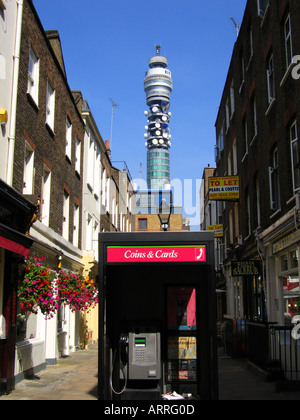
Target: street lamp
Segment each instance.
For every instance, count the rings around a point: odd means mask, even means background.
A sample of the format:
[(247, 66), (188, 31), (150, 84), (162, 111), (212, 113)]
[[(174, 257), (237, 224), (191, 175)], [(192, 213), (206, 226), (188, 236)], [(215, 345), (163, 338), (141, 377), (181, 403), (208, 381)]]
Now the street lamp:
[(170, 217), (172, 210), (172, 205), (168, 205), (166, 199), (164, 198), (162, 198), (161, 202), (160, 202), (158, 215), (160, 220), (161, 225), (161, 229), (164, 231), (166, 231), (169, 229), (169, 225)]

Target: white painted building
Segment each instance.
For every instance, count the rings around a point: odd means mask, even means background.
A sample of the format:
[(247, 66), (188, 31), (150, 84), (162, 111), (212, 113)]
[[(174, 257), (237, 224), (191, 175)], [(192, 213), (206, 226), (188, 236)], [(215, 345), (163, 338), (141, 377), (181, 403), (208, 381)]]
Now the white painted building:
[(0, 131), (0, 156), (6, 164), (0, 166), (0, 178), (12, 186), (12, 172), (14, 148), (17, 92), (19, 67), (20, 44), (23, 2), (14, 0), (9, 1), (0, 0), (0, 120), (1, 124)]

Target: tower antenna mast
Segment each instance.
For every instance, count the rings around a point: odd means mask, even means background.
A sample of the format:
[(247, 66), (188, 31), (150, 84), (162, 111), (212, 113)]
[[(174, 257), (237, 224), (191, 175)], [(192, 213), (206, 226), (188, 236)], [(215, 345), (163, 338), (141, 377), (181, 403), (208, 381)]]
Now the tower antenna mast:
[(110, 140), (110, 148), (112, 154), (112, 135), (113, 125), (113, 121), (114, 109), (118, 107), (118, 103), (117, 105), (110, 97), (111, 104), (112, 103), (111, 119), (111, 123)]
[(239, 25), (233, 17), (231, 17), (231, 21), (232, 21), (236, 29), (237, 34), (237, 38), (239, 34), (239, 29), (240, 29)]

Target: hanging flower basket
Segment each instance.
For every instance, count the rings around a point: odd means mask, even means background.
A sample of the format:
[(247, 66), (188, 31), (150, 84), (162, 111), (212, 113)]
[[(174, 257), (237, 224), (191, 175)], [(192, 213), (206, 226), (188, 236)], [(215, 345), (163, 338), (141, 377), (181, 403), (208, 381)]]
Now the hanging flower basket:
[(96, 306), (98, 302), (98, 291), (94, 285), (93, 280), (90, 280), (88, 276), (86, 277), (62, 270), (60, 270), (56, 284), (56, 289), (60, 303), (64, 303), (70, 307), (73, 312), (78, 311), (88, 311), (88, 312)]
[(20, 302), (20, 306), (23, 313), (28, 314), (32, 313), (37, 314), (39, 309), (47, 318), (52, 318), (58, 308), (58, 303), (55, 297), (53, 282), (54, 277), (49, 268), (43, 263), (46, 258), (33, 255), (34, 256), (29, 256), (26, 262), (24, 277), (19, 285), (18, 291), (18, 295)]
[(95, 286), (93, 281), (86, 277), (62, 270), (60, 270), (56, 279), (47, 266), (43, 263), (46, 258), (42, 258), (35, 255), (29, 257), (26, 262), (24, 277), (19, 285), (18, 294), (21, 309), (25, 315), (32, 313), (37, 314), (39, 309), (46, 317), (46, 319), (52, 318), (58, 309), (64, 304), (69, 305), (72, 312), (81, 311), (86, 311), (88, 312), (96, 306), (98, 302), (98, 291)]

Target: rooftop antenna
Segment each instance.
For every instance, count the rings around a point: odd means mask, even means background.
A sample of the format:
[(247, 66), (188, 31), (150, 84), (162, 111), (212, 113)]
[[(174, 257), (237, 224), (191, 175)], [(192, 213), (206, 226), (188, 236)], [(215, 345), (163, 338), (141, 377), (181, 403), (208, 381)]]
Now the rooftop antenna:
[(239, 29), (240, 29), (239, 25), (233, 17), (231, 17), (231, 21), (232, 21), (236, 29), (237, 34), (237, 38), (239, 34)]
[(117, 105), (110, 97), (111, 104), (112, 103), (111, 119), (111, 123), (110, 140), (110, 148), (112, 154), (112, 135), (113, 123), (113, 119), (114, 109), (118, 107), (118, 103)]

